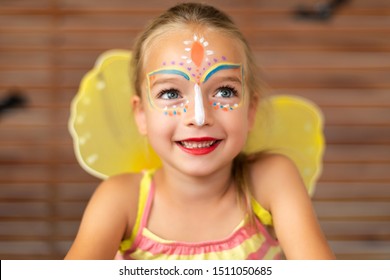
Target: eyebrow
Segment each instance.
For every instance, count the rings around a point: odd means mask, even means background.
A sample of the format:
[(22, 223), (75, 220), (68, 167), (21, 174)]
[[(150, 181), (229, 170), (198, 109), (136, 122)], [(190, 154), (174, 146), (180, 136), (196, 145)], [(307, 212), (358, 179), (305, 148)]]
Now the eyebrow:
[(240, 83), (241, 85), (242, 81), (240, 78), (239, 78), (235, 76), (226, 76), (228, 77), (223, 77), (217, 78), (218, 81), (223, 82), (227, 82)]
[(187, 80), (190, 80), (190, 76), (186, 73), (185, 72), (178, 69), (160, 69), (155, 71), (154, 71), (148, 74), (148, 76), (151, 76), (159, 74), (171, 74), (178, 75), (183, 77)]
[(202, 81), (204, 83), (208, 81), (211, 77), (213, 75), (219, 71), (224, 70), (241, 68), (241, 64), (222, 63), (214, 66), (206, 72), (203, 76)]

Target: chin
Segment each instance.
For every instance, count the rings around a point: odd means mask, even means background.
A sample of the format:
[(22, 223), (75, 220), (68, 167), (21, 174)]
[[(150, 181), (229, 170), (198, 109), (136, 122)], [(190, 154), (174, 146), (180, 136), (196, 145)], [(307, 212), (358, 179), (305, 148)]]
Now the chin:
[(183, 161), (179, 164), (173, 165), (173, 168), (177, 170), (179, 172), (188, 176), (201, 178), (208, 177), (217, 173), (227, 168), (230, 172), (231, 166), (230, 161), (229, 164), (224, 165), (220, 163), (218, 164), (215, 162), (206, 159), (204, 160), (191, 160), (191, 159), (187, 161)]

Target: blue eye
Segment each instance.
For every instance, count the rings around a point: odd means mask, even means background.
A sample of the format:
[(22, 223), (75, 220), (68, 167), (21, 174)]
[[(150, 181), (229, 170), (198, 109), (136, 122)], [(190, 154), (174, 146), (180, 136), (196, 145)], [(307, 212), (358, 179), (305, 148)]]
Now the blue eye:
[(165, 90), (161, 91), (158, 95), (158, 98), (165, 99), (165, 100), (176, 99), (180, 98), (180, 95), (178, 90), (174, 89), (167, 89), (169, 90)]
[(232, 87), (226, 86), (225, 86), (218, 89), (216, 94), (215, 97), (220, 98), (232, 98), (236, 96), (237, 96), (237, 90)]

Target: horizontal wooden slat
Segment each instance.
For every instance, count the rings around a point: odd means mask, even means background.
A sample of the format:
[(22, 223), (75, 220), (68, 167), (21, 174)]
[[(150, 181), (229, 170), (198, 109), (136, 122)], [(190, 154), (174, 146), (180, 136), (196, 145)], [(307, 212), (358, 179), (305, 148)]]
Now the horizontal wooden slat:
[(43, 183), (37, 184), (32, 183), (24, 184), (18, 184), (13, 182), (6, 184), (0, 184), (0, 196), (3, 201), (6, 201), (11, 198), (28, 198), (31, 200), (35, 200), (35, 199), (39, 200), (47, 198), (51, 185)]
[(382, 202), (374, 202), (370, 201), (366, 202), (356, 201), (358, 202), (347, 201), (333, 202), (319, 201), (315, 201), (314, 206), (317, 214), (320, 219), (325, 220), (341, 220), (346, 221), (350, 220), (357, 221), (369, 221), (367, 220), (375, 221), (390, 221), (390, 201)]
[(357, 162), (362, 163), (390, 163), (390, 145), (327, 145), (325, 154), (324, 155), (324, 161), (327, 163), (338, 163), (336, 162), (345, 163)]
[(390, 131), (387, 127), (381, 126), (351, 126), (341, 125), (339, 126), (325, 126), (324, 131), (325, 131), (326, 139), (327, 143), (332, 144), (344, 144), (357, 145), (364, 144), (383, 145), (390, 145)]
[(31, 254), (38, 255), (50, 255), (52, 250), (51, 249), (51, 245), (44, 241), (22, 241), (8, 242), (0, 241), (0, 247), (2, 248), (1, 252), (2, 254), (29, 255), (27, 254), (33, 255)]
[[(124, 9), (132, 9), (136, 10), (137, 8), (164, 9), (177, 3), (177, 1), (171, 0), (160, 1), (154, 0), (146, 2), (119, 0), (113, 0), (109, 2), (102, 0), (95, 0), (92, 8), (88, 2), (79, 2), (76, 0), (62, 0), (60, 5), (55, 6), (56, 10), (60, 9), (75, 8), (84, 8), (89, 9), (98, 8), (111, 9), (109, 8)], [(288, 1), (278, 0), (272, 1), (255, 1), (250, 3), (250, 7), (255, 8), (282, 10), (293, 8), (302, 5), (310, 7), (314, 4), (312, 0), (290, 0)], [(385, 0), (377, 0), (370, 2), (363, 0), (355, 0), (342, 9), (369, 9), (376, 8), (380, 9), (389, 8), (389, 3)], [(27, 0), (21, 0), (17, 1), (5, 1), (5, 7), (28, 8), (44, 8), (51, 7), (52, 2), (48, 0), (39, 0), (32, 3)], [(232, 1), (214, 0), (210, 3), (219, 7), (224, 7), (227, 9), (237, 7), (241, 9), (249, 10), (249, 7), (237, 1)], [(181, 1), (183, 2), (189, 2), (188, 1)]]
[(0, 185), (0, 202), (6, 202), (10, 201), (21, 202), (31, 202), (35, 201), (46, 202), (50, 202), (54, 199), (58, 201), (69, 202), (84, 202), (88, 200), (99, 183), (100, 181), (94, 178), (89, 182), (85, 183), (58, 183), (55, 190), (50, 183), (19, 183), (15, 182), (5, 183)]
[(300, 96), (313, 102), (321, 108), (330, 107), (337, 107), (335, 106), (344, 107), (386, 107), (390, 105), (390, 95), (388, 89), (341, 89), (337, 88), (329, 89), (306, 89), (286, 88), (284, 89), (270, 89), (270, 92), (275, 95), (287, 95), (285, 94)]
[(22, 203), (2, 202), (0, 204), (0, 212), (3, 213), (7, 213), (7, 217), (44, 217), (53, 215), (52, 213), (51, 215), (52, 210), (49, 203), (39, 202), (26, 202)]
[[(36, 145), (40, 145), (44, 144), (50, 147), (58, 145), (65, 143), (69, 145), (71, 138), (68, 130), (63, 125), (63, 129), (57, 129), (55, 134), (52, 133), (53, 126), (43, 125), (36, 125), (34, 126), (23, 126), (23, 128), (16, 126), (8, 126), (1, 127), (0, 139), (0, 143), (5, 144), (28, 144), (33, 146)], [(67, 121), (63, 120), (65, 122)]]
[(371, 182), (367, 183), (361, 182), (319, 182), (316, 186), (315, 192), (313, 198), (314, 201), (328, 201), (332, 202), (339, 201), (361, 201), (359, 202), (380, 201), (385, 202), (390, 200), (390, 192), (389, 183), (384, 182), (384, 183)]
[[(321, 226), (323, 230), (329, 239), (334, 240), (344, 241), (360, 239), (376, 241), (390, 241), (390, 223), (387, 221), (347, 221), (322, 221)], [(373, 232), (377, 233), (374, 235), (371, 233)]]
[(324, 167), (321, 181), (330, 182), (336, 181), (367, 182), (390, 182), (390, 173), (388, 172), (390, 169), (390, 163), (328, 163), (324, 165)]
[[(74, 163), (75, 164), (63, 165), (59, 166), (59, 165), (53, 167), (49, 165), (43, 164), (30, 164), (32, 165), (24, 164), (20, 164), (16, 169), (15, 166), (10, 166), (4, 165), (0, 170), (0, 184), (3, 183), (15, 182), (22, 183), (30, 182), (35, 183), (47, 182), (51, 183), (59, 181), (57, 178), (61, 178), (61, 181), (70, 183), (73, 182), (91, 182), (91, 175), (82, 170), (78, 164)], [(20, 176), (21, 173), (24, 176)]]
[(17, 232), (19, 237), (25, 236), (48, 237), (51, 235), (52, 231), (51, 227), (52, 227), (50, 223), (46, 222), (37, 222), (27, 221), (19, 222), (21, 221), (15, 222), (9, 222), (0, 221), (0, 238), (4, 240), (5, 238), (1, 236), (11, 236)]
[(370, 241), (372, 242), (364, 241), (331, 241), (330, 244), (339, 258), (342, 259), (383, 259), (388, 260), (390, 257), (390, 241)]

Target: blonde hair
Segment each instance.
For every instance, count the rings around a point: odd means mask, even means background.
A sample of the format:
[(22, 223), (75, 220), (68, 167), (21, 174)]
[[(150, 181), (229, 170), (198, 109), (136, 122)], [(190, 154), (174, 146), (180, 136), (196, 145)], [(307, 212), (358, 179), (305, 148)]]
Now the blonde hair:
[[(238, 42), (243, 49), (245, 57), (245, 83), (251, 99), (257, 101), (260, 99), (263, 92), (263, 86), (258, 76), (259, 70), (257, 66), (252, 52), (246, 40), (241, 32), (230, 17), (223, 12), (210, 5), (195, 3), (183, 3), (172, 7), (151, 22), (139, 36), (134, 46), (132, 64), (135, 91), (140, 97), (142, 91), (141, 87), (142, 81), (144, 75), (143, 71), (148, 49), (159, 37), (168, 32), (180, 30), (184, 27), (201, 28), (216, 31)], [(240, 202), (244, 201), (244, 205), (252, 223), (254, 216), (251, 205), (251, 189), (248, 171), (249, 160), (245, 154), (241, 153), (233, 160), (232, 171), (232, 176), (236, 186), (237, 186), (238, 198)]]

